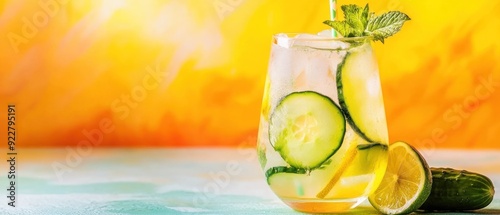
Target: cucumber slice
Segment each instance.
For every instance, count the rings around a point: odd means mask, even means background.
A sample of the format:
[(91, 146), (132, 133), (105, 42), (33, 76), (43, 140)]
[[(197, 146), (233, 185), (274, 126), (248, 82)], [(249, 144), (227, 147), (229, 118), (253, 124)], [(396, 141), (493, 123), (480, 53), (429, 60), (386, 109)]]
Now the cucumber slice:
[(288, 166), (277, 166), (269, 168), (266, 172), (267, 182), (272, 190), (279, 196), (283, 198), (295, 198), (299, 197), (308, 198), (315, 198), (316, 191), (322, 188), (324, 181), (328, 176), (336, 167), (335, 165), (323, 165), (319, 167), (324, 169), (321, 171), (310, 171), (305, 169)]
[(293, 167), (307, 169), (313, 169), (318, 167), (335, 153), (341, 146), (345, 132), (345, 119), (339, 107), (329, 98), (316, 92), (309, 91), (291, 93), (282, 99), (274, 111), (270, 119), (269, 129), (270, 141), (275, 150), (279, 152), (282, 158)]
[(308, 172), (304, 169), (292, 167), (282, 166), (275, 166), (277, 167), (273, 167), (267, 170), (265, 174), (268, 184), (270, 184), (270, 178), (274, 175), (280, 173), (288, 173), (301, 174), (305, 174)]
[[(307, 170), (293, 167), (279, 166), (270, 168), (266, 172), (267, 182), (270, 186), (273, 191), (278, 194), (282, 197), (288, 197), (305, 196), (305, 184), (312, 178), (307, 175)], [(310, 189), (309, 187), (306, 189)]]
[(349, 123), (355, 132), (369, 142), (376, 143), (388, 143), (388, 135), (383, 100), (377, 66), (372, 52), (369, 47), (360, 47), (359, 49), (355, 49), (348, 53), (342, 63), (338, 66), (337, 73), (337, 82), (339, 103), (346, 117), (347, 122)]

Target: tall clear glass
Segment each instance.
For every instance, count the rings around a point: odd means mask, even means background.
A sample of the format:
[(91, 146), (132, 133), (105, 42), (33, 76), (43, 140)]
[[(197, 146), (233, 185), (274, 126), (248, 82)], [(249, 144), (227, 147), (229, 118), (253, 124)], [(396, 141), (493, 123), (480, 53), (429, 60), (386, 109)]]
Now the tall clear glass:
[(279, 198), (293, 209), (304, 212), (337, 212), (346, 211), (357, 206), (375, 190), (382, 179), (387, 165), (388, 153), (388, 135), (378, 68), (369, 37), (349, 38), (331, 38), (302, 34), (276, 34), (273, 39), (265, 90), (263, 98), (257, 147), (260, 162), (270, 187)]

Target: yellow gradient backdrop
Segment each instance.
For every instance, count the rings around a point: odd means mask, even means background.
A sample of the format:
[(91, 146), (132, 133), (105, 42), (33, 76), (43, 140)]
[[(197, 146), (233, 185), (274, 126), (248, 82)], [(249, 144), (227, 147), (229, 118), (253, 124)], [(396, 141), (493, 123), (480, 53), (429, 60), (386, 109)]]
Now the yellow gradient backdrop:
[[(124, 0), (46, 0), (9, 0), (0, 2), (0, 91), (1, 113), (6, 116), (7, 103), (15, 104), (17, 109), (18, 142), (20, 146), (74, 146), (88, 141), (101, 146), (237, 146), (243, 143), (253, 144), (256, 136), (261, 102), (272, 34), (279, 32), (317, 32), (327, 28), (320, 23), (328, 17), (328, 1), (276, 0), (154, 0), (146, 1)], [(369, 1), (371, 9), (379, 14), (391, 10), (403, 10), (412, 18), (397, 35), (386, 40), (386, 44), (374, 44), (380, 67), (391, 141), (405, 140), (421, 148), (449, 147), (456, 148), (500, 148), (497, 139), (500, 129), (500, 121), (497, 116), (500, 109), (500, 43), (498, 37), (500, 29), (500, 1), (482, 0), (474, 1), (396, 0), (378, 1)], [(364, 5), (367, 1), (342, 1), (338, 4), (355, 3)], [(6, 117), (0, 117), (1, 124), (6, 124)]]

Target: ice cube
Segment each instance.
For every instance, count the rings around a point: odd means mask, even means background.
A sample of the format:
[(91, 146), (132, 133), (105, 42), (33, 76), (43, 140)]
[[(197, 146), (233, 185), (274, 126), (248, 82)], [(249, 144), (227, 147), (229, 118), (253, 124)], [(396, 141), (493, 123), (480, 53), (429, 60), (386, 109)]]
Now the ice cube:
[(289, 48), (291, 47), (290, 44), (291, 41), (287, 34), (282, 33), (280, 34), (275, 35), (275, 37), (277, 40), (276, 44), (284, 48)]
[(314, 43), (314, 41), (320, 40), (326, 38), (317, 35), (311, 34), (297, 34), (291, 41), (291, 46), (296, 47), (309, 46)]
[(325, 53), (325, 51), (318, 51), (322, 53), (317, 53), (312, 55), (308, 58), (308, 62), (305, 68), (305, 77), (307, 85), (309, 89), (320, 93), (331, 98), (333, 101), (337, 101), (338, 99), (336, 83), (336, 76), (335, 72), (331, 70), (330, 64), (336, 64), (342, 62), (335, 57), (339, 54), (335, 53)]
[(331, 29), (326, 29), (328, 30), (324, 30), (317, 33), (318, 36), (326, 37), (330, 38), (334, 37), (335, 38), (345, 38), (337, 32), (335, 36), (333, 36), (333, 31), (335, 30)]
[(292, 76), (293, 66), (292, 64), (293, 60), (293, 52), (289, 49), (280, 45), (273, 45), (272, 48), (268, 74), (270, 83), (270, 98), (271, 112), (272, 112), (281, 98), (287, 94), (291, 92), (293, 74)]
[(324, 30), (317, 33), (318, 36), (325, 37), (329, 37), (331, 38), (333, 34), (332, 31), (334, 30), (330, 29), (326, 29), (328, 30)]
[(291, 46), (294, 47), (308, 47), (316, 49), (320, 49), (339, 50), (346, 49), (350, 46), (349, 45), (348, 43), (336, 40), (330, 36), (328, 37), (327, 37), (323, 35), (303, 34), (299, 34), (296, 36), (291, 40), (292, 42)]

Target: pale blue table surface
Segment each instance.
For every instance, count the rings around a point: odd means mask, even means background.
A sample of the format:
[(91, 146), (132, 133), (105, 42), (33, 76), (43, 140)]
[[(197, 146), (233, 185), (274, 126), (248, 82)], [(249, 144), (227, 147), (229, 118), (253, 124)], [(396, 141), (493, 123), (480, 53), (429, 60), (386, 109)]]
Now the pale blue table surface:
[[(60, 149), (20, 149), (17, 159), (17, 196), (15, 208), (7, 206), (7, 192), (4, 188), (0, 209), (0, 214), (130, 214), (182, 214), (186, 213), (203, 214), (301, 214), (290, 209), (273, 194), (267, 185), (253, 149), (167, 149), (163, 148), (153, 149), (94, 149), (86, 154)], [(474, 213), (500, 214), (500, 151), (433, 150), (422, 152), (431, 166), (442, 166), (466, 169), (484, 174), (492, 179), (497, 190), (493, 204)], [(378, 214), (367, 202), (350, 213), (367, 214)], [(6, 188), (8, 183), (6, 175), (8, 167), (5, 161), (1, 164), (0, 187)], [(57, 172), (53, 167), (60, 167)]]

